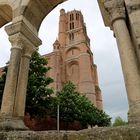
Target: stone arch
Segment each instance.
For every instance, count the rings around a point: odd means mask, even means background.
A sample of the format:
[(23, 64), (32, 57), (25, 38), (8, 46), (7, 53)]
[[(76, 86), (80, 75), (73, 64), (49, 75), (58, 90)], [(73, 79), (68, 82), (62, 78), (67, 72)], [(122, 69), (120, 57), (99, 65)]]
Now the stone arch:
[(66, 51), (66, 57), (68, 58), (72, 57), (76, 55), (79, 55), (80, 51), (80, 48), (76, 47), (72, 47)]
[[(118, 45), (118, 47), (122, 64), (123, 74), (124, 72), (124, 77), (128, 95), (128, 101), (134, 105), (130, 105), (130, 113), (132, 115), (129, 115), (130, 122), (139, 122), (139, 120), (136, 116), (137, 113), (136, 113), (132, 111), (137, 105), (137, 110), (139, 110), (139, 102), (138, 104), (133, 95), (133, 98), (131, 95), (135, 90), (135, 96), (138, 96), (140, 100), (140, 98), (139, 94), (140, 90), (139, 83), (140, 85), (139, 67), (136, 60), (137, 59), (133, 50), (129, 50), (128, 47), (129, 45), (131, 49), (132, 48), (134, 47), (133, 45), (132, 38), (129, 32), (130, 30), (127, 26), (127, 24), (124, 19), (126, 19), (126, 18), (130, 13), (127, 11), (126, 6), (127, 0), (118, 0), (120, 1), (112, 0), (98, 0), (99, 5), (101, 13), (102, 14), (105, 25), (110, 27), (110, 29), (113, 29)], [(47, 15), (48, 13), (46, 12), (40, 19), (38, 23), (37, 30), (39, 30), (40, 25), (44, 18), (45, 18), (45, 14)], [(53, 4), (54, 5), (50, 8), (50, 12), (56, 5), (61, 3), (65, 1), (61, 0), (59, 1), (55, 2), (56, 3), (52, 2)], [(135, 84), (133, 82), (133, 85), (135, 85), (136, 83), (136, 89), (135, 86), (131, 86), (131, 76), (132, 78), (135, 74)], [(131, 56), (131, 60), (129, 64), (128, 58), (122, 53), (124, 52), (128, 52), (127, 56)], [(123, 37), (125, 36), (127, 41), (124, 44), (124, 40), (122, 40), (122, 36)], [(131, 102), (131, 96), (136, 103), (136, 104)], [(130, 68), (126, 67), (126, 63), (130, 66), (128, 67)], [(121, 31), (121, 26), (124, 29), (122, 30)], [(129, 70), (129, 74), (127, 70), (129, 69)], [(129, 6), (127, 7), (128, 9), (129, 7)], [(122, 48), (123, 45), (123, 50)]]
[[(23, 14), (25, 18), (29, 21), (30, 21), (30, 22), (37, 30), (38, 31), (43, 20), (49, 13), (50, 12), (59, 4), (65, 1), (66, 0), (60, 0), (54, 1), (56, 0), (51, 1), (53, 0), (49, 1), (51, 0), (43, 0), (39, 1), (35, 0), (30, 0)], [(35, 18), (32, 18), (33, 17)]]
[[(68, 0), (51, 0), (53, 1), (45, 0), (38, 1), (36, 0), (28, 0), (26, 3), (26, 0), (23, 0), (26, 6), (25, 10), (24, 10), (23, 14), (27, 20), (29, 20), (31, 24), (35, 27), (36, 27), (37, 31), (39, 31), (40, 26), (45, 17), (58, 5)], [(110, 26), (111, 25), (109, 16), (104, 7), (104, 1), (102, 0), (98, 0), (99, 6), (101, 11), (103, 15), (103, 18), (106, 26)], [(37, 13), (39, 14), (36, 14)], [(35, 18), (32, 18), (33, 17)]]
[[(4, 101), (1, 108), (1, 118), (3, 119), (0, 123), (0, 127), (6, 128), (17, 129), (21, 130), (26, 129), (23, 124), (21, 118), (24, 114), (25, 96), (26, 90), (25, 92), (28, 77), (28, 73), (29, 59), (32, 53), (35, 49), (34, 47), (40, 46), (41, 42), (37, 35), (41, 24), (43, 20), (47, 15), (51, 11), (59, 4), (67, 0), (39, 0), (41, 1), (35, 0), (1, 0), (0, 5), (0, 9), (5, 9), (9, 8), (11, 10), (7, 13), (9, 18), (6, 18), (0, 11), (0, 27), (1, 27), (12, 20), (14, 24), (8, 25), (6, 29), (10, 38), (12, 43), (13, 43), (14, 49), (12, 49), (11, 58), (11, 65), (12, 69), (8, 68), (8, 75), (10, 75), (6, 81), (5, 92), (3, 100)], [(140, 98), (140, 86), (139, 65), (137, 64), (136, 57), (135, 53), (133, 49), (134, 48), (132, 40), (131, 32), (131, 26), (129, 29), (125, 19), (127, 17), (133, 21), (132, 17), (130, 17), (130, 11), (137, 10), (138, 4), (136, 8), (134, 3), (132, 2), (133, 5), (126, 5), (127, 0), (98, 0), (101, 12), (106, 26), (109, 26), (114, 32), (118, 45), (124, 76), (125, 81), (128, 94), (128, 98), (130, 106), (129, 117), (129, 121), (132, 123), (140, 123), (140, 102), (139, 104)], [(73, 62), (68, 61), (70, 67), (74, 66), (78, 68), (78, 63), (73, 61)], [(21, 60), (21, 52), (24, 53), (23, 57)], [(131, 24), (133, 29), (135, 25)], [(19, 119), (15, 121), (14, 117)], [(22, 50), (24, 45), (24, 52)], [(19, 96), (21, 92), (22, 96)], [(9, 100), (8, 103), (7, 96)], [(8, 117), (8, 121), (6, 120)]]
[(75, 60), (73, 61), (68, 62), (67, 67), (67, 73), (68, 77), (67, 81), (71, 81), (76, 85), (78, 85), (79, 81), (79, 62)]
[(0, 28), (11, 21), (12, 21), (13, 13), (12, 7), (6, 3), (2, 2), (0, 2)]
[(75, 60), (72, 61), (71, 60), (68, 64), (68, 67), (70, 67), (75, 64), (75, 65), (79, 65), (79, 62)]
[(73, 50), (74, 49), (78, 50), (79, 52), (80, 50), (81, 49), (75, 46), (74, 46), (70, 48), (66, 51), (66, 54), (70, 52), (69, 51)]

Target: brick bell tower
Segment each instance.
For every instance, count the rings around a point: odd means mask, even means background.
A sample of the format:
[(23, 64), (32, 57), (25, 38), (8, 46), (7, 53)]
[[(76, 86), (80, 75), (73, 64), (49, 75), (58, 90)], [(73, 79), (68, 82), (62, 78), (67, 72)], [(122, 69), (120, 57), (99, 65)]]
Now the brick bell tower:
[(81, 11), (74, 10), (66, 13), (64, 9), (60, 9), (59, 27), (59, 31), (58, 38), (53, 45), (54, 51), (51, 53), (44, 56), (48, 58), (49, 66), (53, 68), (50, 70), (49, 75), (50, 76), (54, 79), (54, 84), (53, 82), (52, 86), (54, 89), (59, 90), (61, 89), (63, 84), (67, 81), (71, 81), (76, 85), (77, 89), (82, 95), (86, 95), (86, 96), (97, 108), (101, 109), (103, 108), (102, 101), (101, 91), (99, 87), (97, 72), (97, 67), (94, 63), (93, 59), (93, 55), (90, 49), (90, 40), (88, 36), (87, 35), (86, 29), (83, 17)]

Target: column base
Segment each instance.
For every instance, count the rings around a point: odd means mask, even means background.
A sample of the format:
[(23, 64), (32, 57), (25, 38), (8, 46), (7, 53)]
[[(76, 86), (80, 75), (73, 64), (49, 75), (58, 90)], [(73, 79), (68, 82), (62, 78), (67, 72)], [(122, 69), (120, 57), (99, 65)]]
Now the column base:
[(136, 114), (138, 115), (128, 115), (128, 124), (133, 125), (140, 125), (140, 114)]
[(128, 114), (128, 123), (134, 125), (140, 124), (140, 101), (136, 101), (138, 102), (132, 103), (130, 104), (130, 108)]
[(0, 130), (4, 130), (8, 131), (13, 130), (29, 130), (29, 128), (25, 126), (25, 125), (22, 119), (16, 118), (0, 118)]

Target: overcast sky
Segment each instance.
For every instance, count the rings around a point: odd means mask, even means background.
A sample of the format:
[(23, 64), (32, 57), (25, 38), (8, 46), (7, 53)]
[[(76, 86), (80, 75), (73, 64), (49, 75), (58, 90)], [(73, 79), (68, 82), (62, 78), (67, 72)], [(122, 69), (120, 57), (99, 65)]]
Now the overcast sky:
[[(85, 23), (86, 23), (87, 31), (89, 37), (91, 41), (91, 49), (93, 53), (94, 57), (94, 61), (98, 68), (98, 74), (100, 86), (102, 92), (104, 107), (105, 112), (109, 114), (113, 119), (118, 116), (119, 116), (126, 120), (127, 118), (128, 106), (126, 92), (123, 79), (121, 66), (117, 47), (116, 42), (116, 41), (113, 36), (113, 32), (107, 27), (105, 27), (97, 4), (96, 0), (88, 0), (88, 4), (86, 0), (70, 0), (56, 7), (44, 20), (40, 28), (39, 35), (43, 43), (39, 48), (39, 50), (41, 54), (45, 54), (52, 51), (52, 45), (58, 36), (58, 23), (59, 13), (60, 9), (64, 8), (66, 12), (69, 11), (76, 9), (77, 10), (81, 10), (82, 14), (83, 14)], [(10, 44), (8, 41), (7, 36), (3, 28), (1, 29), (0, 30), (0, 66), (4, 66), (7, 61), (9, 60), (10, 54)]]

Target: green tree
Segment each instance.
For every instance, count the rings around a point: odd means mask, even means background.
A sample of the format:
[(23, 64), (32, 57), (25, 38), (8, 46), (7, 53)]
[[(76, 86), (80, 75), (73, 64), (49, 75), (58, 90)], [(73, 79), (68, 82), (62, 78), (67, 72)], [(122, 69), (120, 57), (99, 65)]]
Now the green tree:
[(128, 124), (127, 123), (127, 122), (123, 120), (119, 115), (118, 117), (116, 117), (114, 122), (113, 125), (114, 126), (120, 126)]
[(110, 122), (111, 118), (101, 110), (97, 109), (85, 96), (81, 96), (76, 90), (76, 88), (72, 82), (68, 82), (64, 84), (63, 88), (57, 95), (57, 99), (59, 103), (60, 109), (60, 121), (66, 122), (68, 124), (69, 122), (78, 121), (83, 125), (81, 126), (87, 127), (88, 125), (95, 126), (95, 125), (102, 126), (106, 126), (110, 125)]
[[(50, 107), (50, 103), (52, 99), (51, 95), (53, 92), (54, 91), (50, 88), (48, 88), (48, 85), (53, 82), (53, 79), (49, 77), (46, 77), (47, 72), (50, 70), (50, 67), (45, 66), (48, 64), (48, 63), (46, 59), (41, 57), (38, 52), (34, 52), (30, 61), (29, 75), (28, 80), (27, 90), (26, 101), (26, 106), (25, 111), (29, 113), (31, 117), (35, 117), (42, 116), (46, 115), (47, 109), (51, 108)], [(4, 86), (6, 77), (7, 69), (7, 65), (4, 70), (4, 74), (1, 76), (0, 81), (0, 96), (2, 97)]]
[(50, 106), (49, 106), (52, 99), (51, 94), (53, 93), (53, 89), (49, 88), (48, 87), (49, 84), (53, 82), (53, 79), (49, 77), (46, 76), (47, 73), (50, 69), (50, 67), (46, 67), (46, 66), (48, 63), (46, 59), (41, 57), (38, 52), (34, 52), (32, 56), (32, 58), (30, 62), (29, 76), (28, 80), (27, 91), (26, 108), (26, 112), (29, 112), (31, 116), (31, 117), (40, 116), (38, 117), (43, 117), (47, 112), (47, 108), (48, 110)]

